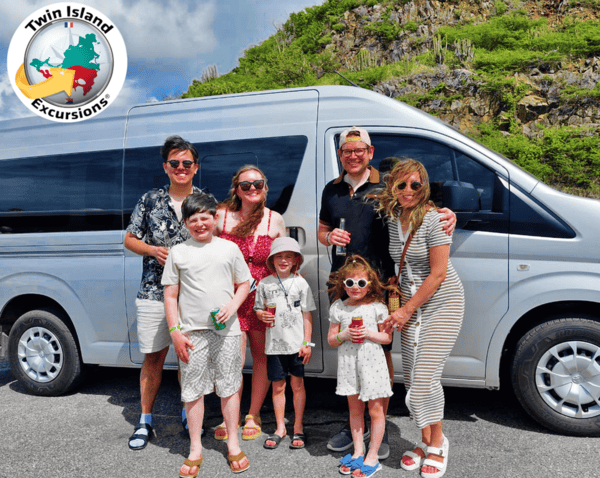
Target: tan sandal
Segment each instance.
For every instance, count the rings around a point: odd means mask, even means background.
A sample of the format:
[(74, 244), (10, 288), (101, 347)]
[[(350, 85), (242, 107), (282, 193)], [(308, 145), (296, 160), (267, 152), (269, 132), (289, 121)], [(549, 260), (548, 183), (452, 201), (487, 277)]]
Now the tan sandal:
[[(215, 428), (214, 432), (214, 436), (215, 440), (223, 441), (228, 439), (228, 435), (225, 423), (223, 422)], [(242, 423), (238, 423), (237, 428), (239, 429)]]
[(248, 460), (246, 466), (242, 467), (243, 468), (235, 469), (233, 466), (233, 462), (238, 462), (238, 465), (242, 459), (246, 456), (245, 452), (241, 451), (238, 455), (229, 455), (228, 454), (227, 459), (229, 462), (231, 470), (235, 473), (240, 473), (246, 471), (250, 466), (250, 464)]
[(193, 474), (189, 474), (181, 473), (181, 470), (180, 473), (180, 478), (196, 478), (198, 475), (200, 467), (203, 461), (203, 457), (199, 458), (201, 459), (195, 460), (191, 460), (187, 459), (184, 461), (184, 465), (187, 465), (190, 469), (193, 467), (197, 467), (197, 471)]
[[(262, 432), (261, 426), (262, 426), (261, 418), (258, 416), (256, 416), (249, 414), (245, 416), (245, 423), (242, 430), (242, 440), (248, 441), (249, 440), (253, 440), (261, 436)], [(243, 432), (245, 430), (255, 430), (251, 435), (244, 435)], [(248, 420), (252, 420), (259, 425), (248, 425)]]

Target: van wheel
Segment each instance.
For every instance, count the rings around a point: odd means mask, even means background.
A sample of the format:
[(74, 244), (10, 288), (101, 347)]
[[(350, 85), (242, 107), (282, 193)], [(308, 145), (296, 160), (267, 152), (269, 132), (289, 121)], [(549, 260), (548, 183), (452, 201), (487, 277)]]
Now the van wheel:
[(511, 367), (511, 379), (516, 396), (526, 411), (537, 421), (544, 426), (557, 432), (580, 436), (600, 436), (600, 322), (590, 317), (569, 318), (565, 317), (551, 320), (532, 329), (518, 342)]
[(71, 331), (57, 315), (47, 310), (33, 310), (22, 315), (14, 324), (10, 333), (8, 351), (11, 369), (16, 379), (20, 381), (28, 391), (36, 395), (53, 396), (65, 393), (73, 388), (81, 380), (82, 370), (82, 364), (78, 348)]

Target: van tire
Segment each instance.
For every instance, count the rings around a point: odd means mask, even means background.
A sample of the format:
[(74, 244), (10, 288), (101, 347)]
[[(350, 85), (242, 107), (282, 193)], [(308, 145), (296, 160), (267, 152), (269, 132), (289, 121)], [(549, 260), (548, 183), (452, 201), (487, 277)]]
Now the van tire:
[(54, 396), (63, 394), (74, 388), (80, 381), (82, 377), (82, 361), (76, 342), (71, 331), (57, 313), (47, 310), (33, 310), (22, 315), (14, 324), (9, 335), (8, 355), (12, 372), (16, 379), (32, 394), (44, 396)]
[(597, 384), (600, 383), (600, 322), (591, 317), (573, 317), (563, 316), (538, 325), (526, 333), (517, 344), (511, 367), (511, 381), (517, 398), (527, 413), (543, 426), (560, 433), (578, 436), (600, 436), (600, 407), (597, 402), (600, 398)]

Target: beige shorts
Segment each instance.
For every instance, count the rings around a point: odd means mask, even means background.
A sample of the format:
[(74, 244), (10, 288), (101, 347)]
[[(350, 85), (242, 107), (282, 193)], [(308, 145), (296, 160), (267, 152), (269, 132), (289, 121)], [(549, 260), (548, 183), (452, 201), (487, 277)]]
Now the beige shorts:
[(137, 330), (140, 352), (146, 354), (160, 351), (172, 344), (166, 319), (164, 302), (159, 301), (139, 298), (135, 301), (137, 312)]
[(179, 362), (181, 377), (181, 402), (191, 402), (214, 391), (221, 398), (229, 397), (237, 392), (241, 386), (242, 376), (241, 335), (233, 336), (221, 336), (210, 330), (198, 330), (187, 333), (194, 346), (194, 350), (189, 350), (189, 363)]

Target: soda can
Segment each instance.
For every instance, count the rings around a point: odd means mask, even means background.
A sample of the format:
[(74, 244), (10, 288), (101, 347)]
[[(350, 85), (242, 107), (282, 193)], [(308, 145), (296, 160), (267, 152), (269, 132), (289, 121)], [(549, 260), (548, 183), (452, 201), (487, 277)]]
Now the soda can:
[(213, 324), (216, 330), (222, 330), (226, 327), (226, 323), (221, 323), (217, 321), (216, 316), (218, 313), (220, 309), (218, 308), (214, 308), (216, 309), (211, 310), (210, 315), (212, 319)]
[[(352, 319), (350, 327), (353, 328), (358, 328), (362, 326), (363, 324), (363, 318), (361, 317), (352, 317)], [(353, 340), (352, 343), (364, 343), (364, 338), (355, 342)]]
[[(266, 306), (266, 312), (273, 314), (275, 317), (276, 309), (276, 304), (274, 303), (267, 303)], [(274, 321), (267, 326), (267, 327), (271, 328), (275, 325)]]

